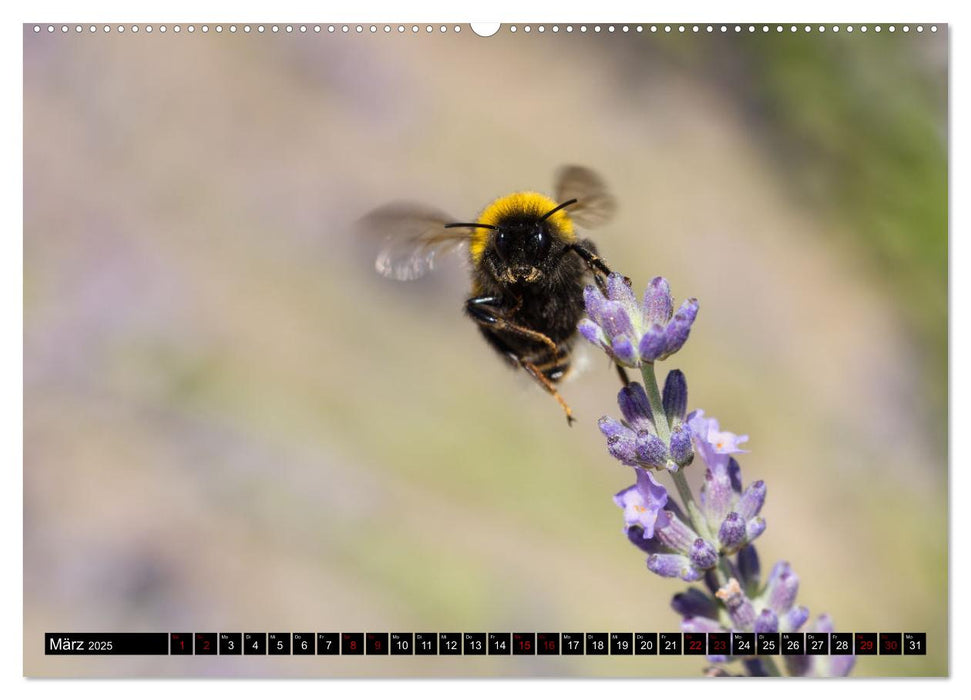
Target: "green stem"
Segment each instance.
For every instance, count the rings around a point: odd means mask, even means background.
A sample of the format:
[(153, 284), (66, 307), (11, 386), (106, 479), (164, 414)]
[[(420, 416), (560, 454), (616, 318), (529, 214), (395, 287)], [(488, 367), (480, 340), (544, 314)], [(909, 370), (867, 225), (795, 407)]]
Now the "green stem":
[(663, 406), (662, 399), (658, 384), (655, 376), (653, 363), (644, 363), (641, 368), (645, 385), (645, 389), (653, 414), (653, 422), (659, 438), (667, 445), (670, 441), (670, 427)]
[(720, 554), (719, 557), (717, 567), (717, 575), (719, 580), (719, 584), (723, 586), (732, 578), (728, 560), (726, 556)]
[(760, 658), (769, 676), (778, 677), (783, 675), (772, 657), (768, 656), (761, 656)]
[(680, 471), (671, 473), (671, 477), (674, 482), (682, 501), (689, 510), (689, 515), (694, 515), (691, 513), (690, 504), (694, 504), (693, 496), (688, 485), (687, 480), (682, 472)]
[[(671, 432), (655, 373), (653, 363), (644, 363), (641, 368), (645, 386), (645, 390), (653, 415), (653, 422), (659, 438), (666, 444), (670, 443)], [(690, 525), (701, 535), (709, 540), (713, 539), (706, 521), (696, 503), (682, 471), (678, 470), (671, 475), (689, 518)]]

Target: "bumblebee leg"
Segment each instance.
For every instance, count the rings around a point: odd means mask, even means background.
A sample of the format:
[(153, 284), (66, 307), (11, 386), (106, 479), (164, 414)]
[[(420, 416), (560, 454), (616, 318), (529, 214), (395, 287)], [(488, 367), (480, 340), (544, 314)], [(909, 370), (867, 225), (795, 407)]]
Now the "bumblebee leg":
[(550, 394), (556, 399), (564, 411), (569, 425), (576, 421), (572, 414), (572, 410), (559, 393), (551, 381), (539, 370), (535, 364), (523, 360), (519, 360), (521, 365), (530, 375), (539, 384)]
[(605, 279), (603, 275), (596, 273), (593, 275), (595, 283), (600, 291), (605, 297), (608, 295), (608, 291)]
[(466, 312), (480, 325), (499, 331), (515, 334), (546, 345), (556, 355), (559, 351), (558, 346), (546, 335), (514, 323), (503, 317), (502, 298), (495, 296), (472, 297), (466, 301)]
[[(575, 243), (567, 246), (567, 250), (575, 252), (595, 273), (598, 285), (603, 292), (602, 281), (598, 275), (608, 276), (613, 272), (598, 255), (583, 245)], [(626, 285), (631, 286), (631, 280), (625, 276), (624, 278)]]

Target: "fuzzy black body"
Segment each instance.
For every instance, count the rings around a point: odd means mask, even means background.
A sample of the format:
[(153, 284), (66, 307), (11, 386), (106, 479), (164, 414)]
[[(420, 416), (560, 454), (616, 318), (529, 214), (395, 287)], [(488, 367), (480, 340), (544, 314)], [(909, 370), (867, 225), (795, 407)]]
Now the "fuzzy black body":
[[(511, 322), (545, 335), (556, 347), (556, 352), (546, 343), (506, 330), (480, 325), (480, 331), (490, 345), (506, 358), (512, 366), (518, 367), (524, 362), (532, 364), (549, 380), (557, 382), (565, 376), (571, 365), (571, 352), (577, 333), (577, 324), (583, 316), (583, 278), (587, 276), (585, 268), (574, 271), (573, 279), (562, 279), (553, 284), (538, 282), (518, 288), (480, 287), (488, 294), (496, 294), (510, 301), (514, 310), (506, 316)], [(580, 267), (571, 261), (570, 267)]]
[(577, 325), (584, 313), (583, 288), (593, 277), (589, 263), (578, 249), (595, 258), (597, 249), (590, 240), (570, 240), (551, 222), (542, 220), (534, 214), (519, 214), (502, 219), (486, 246), (480, 263), (473, 271), (473, 297), (467, 302), (466, 310), (477, 322), (486, 341), (514, 366), (536, 371), (552, 383), (561, 380), (570, 368), (572, 347), (577, 335)]
[[(440, 256), (467, 245), (472, 278), (472, 295), (465, 303), (466, 314), (478, 325), (487, 342), (511, 364), (522, 368), (561, 405), (569, 423), (573, 421), (572, 411), (554, 386), (570, 369), (572, 348), (578, 334), (577, 326), (584, 313), (583, 292), (587, 281), (594, 281), (603, 292), (610, 272), (591, 241), (577, 239), (576, 225), (589, 230), (610, 221), (617, 205), (600, 177), (590, 169), (572, 164), (558, 170), (554, 199), (535, 191), (517, 191), (491, 201), (473, 221), (458, 222), (438, 210), (419, 204), (395, 203), (379, 208), (362, 219), (361, 227), (386, 239), (374, 265), (380, 274), (399, 280), (415, 280), (431, 270)], [(622, 383), (628, 383), (623, 369), (618, 365)]]

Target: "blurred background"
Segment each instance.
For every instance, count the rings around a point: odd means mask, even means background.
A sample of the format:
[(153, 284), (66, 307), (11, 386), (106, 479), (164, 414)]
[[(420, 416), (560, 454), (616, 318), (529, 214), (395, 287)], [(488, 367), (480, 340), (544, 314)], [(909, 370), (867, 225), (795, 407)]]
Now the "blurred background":
[(487, 39), (462, 32), (316, 33), (74, 34), (24, 32), (24, 445), (24, 653), (26, 675), (461, 676), (698, 676), (706, 662), (694, 657), (45, 658), (41, 641), (46, 631), (674, 631), (680, 622), (668, 603), (686, 584), (649, 575), (642, 554), (627, 542), (613, 498), (634, 476), (607, 456), (595, 419), (616, 412), (616, 378), (603, 357), (591, 354), (588, 370), (562, 388), (580, 422), (569, 430), (556, 403), (498, 359), (461, 312), (468, 281), (459, 258), (414, 284), (384, 280), (373, 271), (376, 244), (350, 233), (357, 217), (389, 200), (421, 200), (468, 220), (493, 197), (519, 189), (551, 190), (556, 167), (575, 162), (600, 171), (622, 206), (614, 222), (592, 234), (606, 260), (642, 289), (655, 274), (668, 277), (678, 302), (696, 295), (702, 306), (690, 343), (660, 370), (686, 371), (690, 405), (720, 419), (723, 429), (752, 436), (741, 462), (745, 481), (766, 480), (768, 529), (758, 543), (764, 569), (785, 558), (800, 576), (799, 603), (833, 616), (839, 631), (926, 631), (927, 657), (860, 657), (854, 675), (939, 675), (948, 673), (947, 390), (947, 37), (938, 32), (671, 34), (503, 30)]

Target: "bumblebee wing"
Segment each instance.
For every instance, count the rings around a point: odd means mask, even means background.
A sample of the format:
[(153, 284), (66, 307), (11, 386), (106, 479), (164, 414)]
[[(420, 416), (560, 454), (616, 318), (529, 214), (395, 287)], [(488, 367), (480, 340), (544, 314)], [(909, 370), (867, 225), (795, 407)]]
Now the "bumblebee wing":
[(581, 166), (572, 165), (563, 167), (558, 171), (556, 185), (556, 198), (558, 202), (564, 202), (574, 198), (579, 201), (569, 209), (569, 215), (582, 227), (593, 228), (607, 223), (614, 215), (616, 208), (616, 201), (608, 191), (604, 182), (596, 172)]
[(406, 281), (418, 279), (434, 268), (440, 256), (459, 249), (468, 241), (470, 231), (463, 229), (444, 229), (445, 224), (454, 219), (442, 212), (422, 204), (404, 203), (393, 203), (373, 211), (360, 221), (360, 227), (370, 235), (376, 236), (384, 243), (375, 261), (375, 269), (385, 277)]

